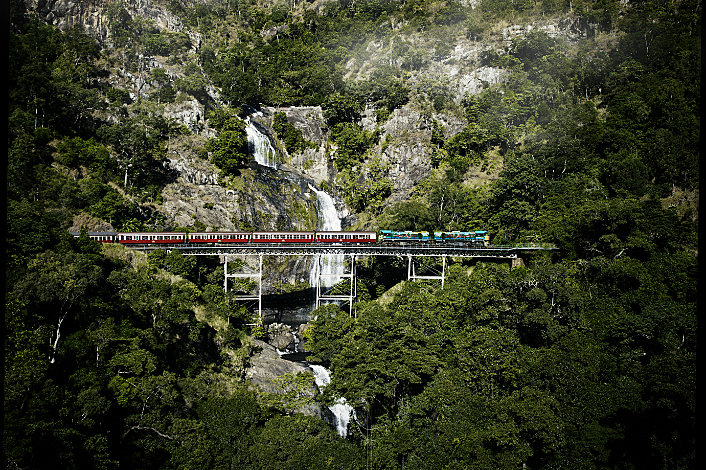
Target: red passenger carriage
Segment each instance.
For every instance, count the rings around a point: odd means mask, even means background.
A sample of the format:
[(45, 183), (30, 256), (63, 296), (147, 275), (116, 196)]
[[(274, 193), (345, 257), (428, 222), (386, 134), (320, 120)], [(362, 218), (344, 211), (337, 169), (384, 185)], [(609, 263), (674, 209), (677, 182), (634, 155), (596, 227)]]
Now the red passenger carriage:
[(191, 243), (201, 244), (206, 243), (249, 243), (253, 235), (249, 232), (193, 232), (188, 234), (188, 242)]
[[(106, 232), (87, 232), (87, 236), (91, 239), (97, 241), (101, 243), (114, 243), (116, 234), (116, 232), (108, 231)], [(81, 232), (68, 232), (76, 238), (80, 236)]]
[(375, 243), (377, 239), (377, 235), (376, 232), (364, 232), (342, 231), (325, 231), (321, 232), (316, 232), (316, 243), (350, 243), (354, 244), (365, 243)]
[(186, 232), (118, 232), (116, 238), (116, 242), (123, 244), (180, 244), (186, 242)]
[(313, 243), (314, 239), (314, 232), (252, 232), (252, 243)]

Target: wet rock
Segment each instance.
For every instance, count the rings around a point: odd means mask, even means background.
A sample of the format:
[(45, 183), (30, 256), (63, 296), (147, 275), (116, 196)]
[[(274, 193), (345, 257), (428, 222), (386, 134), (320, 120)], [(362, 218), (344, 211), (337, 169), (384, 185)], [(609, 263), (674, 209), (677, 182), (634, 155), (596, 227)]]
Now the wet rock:
[(296, 339), (294, 334), (289, 326), (281, 323), (274, 323), (267, 326), (268, 334), (268, 343), (274, 347), (279, 351), (292, 351), (295, 349)]
[[(255, 346), (261, 351), (251, 358), (250, 365), (246, 372), (246, 379), (262, 393), (280, 395), (284, 395), (292, 391), (283, 379), (288, 376), (294, 376), (301, 373), (311, 374), (311, 369), (304, 365), (299, 363), (282, 359), (274, 346), (262, 341), (255, 341)], [(313, 402), (313, 398), (318, 394), (318, 389), (312, 375), (310, 383), (303, 386), (298, 386), (296, 392), (306, 403), (296, 408), (294, 412), (315, 416), (322, 417), (323, 413), (320, 406)]]
[(281, 149), (285, 155), (286, 164), (299, 174), (309, 178), (318, 186), (324, 181), (331, 181), (333, 174), (327, 155), (327, 140), (325, 120), (320, 106), (299, 106), (295, 107), (263, 107), (261, 121), (266, 126), (271, 127), (275, 112), (284, 112), (289, 122), (297, 129), (301, 130), (304, 139), (316, 145), (312, 148), (308, 148), (296, 154), (288, 154), (285, 149)]

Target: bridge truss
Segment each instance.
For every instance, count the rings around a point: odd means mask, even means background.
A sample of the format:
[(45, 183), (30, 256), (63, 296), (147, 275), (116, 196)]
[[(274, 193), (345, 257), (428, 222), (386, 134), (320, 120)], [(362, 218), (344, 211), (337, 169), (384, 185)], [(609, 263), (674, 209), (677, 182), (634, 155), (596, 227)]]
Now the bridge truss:
[[(357, 295), (356, 282), (356, 260), (361, 257), (380, 256), (408, 258), (407, 280), (439, 280), (443, 289), (448, 258), (475, 258), (493, 260), (503, 259), (513, 261), (530, 252), (557, 250), (555, 246), (534, 244), (516, 245), (499, 245), (483, 247), (455, 246), (438, 246), (419, 244), (398, 245), (350, 246), (339, 244), (296, 244), (218, 245), (176, 244), (172, 245), (155, 245), (129, 246), (139, 251), (151, 251), (156, 249), (177, 250), (185, 255), (200, 256), (220, 256), (224, 261), (224, 289), (227, 293), (236, 279), (249, 280), (257, 285), (255, 292), (241, 292), (235, 296), (239, 300), (258, 301), (258, 316), (262, 321), (262, 300), (263, 258), (267, 256), (316, 256), (316, 281), (314, 286), (316, 294), (316, 307), (327, 301), (344, 301), (349, 303), (350, 312), (353, 316), (353, 303)], [(322, 261), (326, 255), (342, 255), (349, 260), (349, 268), (347, 273), (330, 274), (322, 271)], [(434, 274), (418, 274), (415, 260), (419, 257), (437, 257), (441, 259), (441, 272)], [(333, 293), (325, 284), (325, 279), (336, 276), (339, 280), (348, 279), (351, 284), (347, 293)], [(256, 265), (240, 262), (234, 271), (228, 262), (236, 257), (242, 259), (255, 259)]]

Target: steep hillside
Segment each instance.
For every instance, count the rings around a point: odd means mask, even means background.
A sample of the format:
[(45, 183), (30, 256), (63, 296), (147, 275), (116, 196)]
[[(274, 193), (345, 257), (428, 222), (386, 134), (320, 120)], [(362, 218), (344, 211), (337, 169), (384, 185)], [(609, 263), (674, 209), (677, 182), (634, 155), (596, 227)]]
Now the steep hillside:
[[(9, 468), (292, 468), (391, 469), (484, 468), (679, 469), (696, 467), (696, 410), (700, 124), (701, 6), (700, 0), (311, 0), (11, 0), (10, 5), (5, 290), (3, 464)], [(382, 256), (356, 260), (356, 296), (351, 305), (312, 305), (311, 259), (266, 256), (266, 318), (235, 294), (256, 290), (254, 279), (230, 275), (249, 268), (248, 260), (184, 255), (180, 249), (137, 253), (120, 244), (98, 244), (83, 231), (75, 238), (67, 229), (122, 230), (308, 229), (340, 226), (346, 229), (487, 230), (492, 245), (550, 241), (558, 250), (527, 255), (522, 261), (443, 258), (444, 283), (429, 279), (406, 280), (408, 259)], [(417, 260), (419, 269), (435, 271), (437, 259)], [(281, 319), (286, 309), (295, 311), (292, 322)]]
[[(267, 228), (281, 227), (304, 228), (311, 225), (311, 216), (291, 216), (302, 209), (285, 207), (292, 194), (298, 194), (296, 206), (315, 212), (307, 193), (285, 190), (278, 199), (279, 175), (268, 173), (262, 180), (256, 166), (251, 176), (260, 181), (253, 185), (248, 176), (231, 175), (230, 183), (217, 178), (218, 169), (199, 157), (207, 140), (217, 134), (206, 117), (211, 110), (228, 104), (237, 108), (245, 104), (266, 111), (266, 119), (258, 119), (278, 148), (278, 159), (296, 174), (310, 175), (316, 184), (324, 183), (348, 207), (340, 212), (358, 214), (346, 223), (353, 224), (361, 215), (364, 225), (375, 228), (373, 220), (394, 202), (408, 200), (417, 183), (429, 178), (439, 162), (439, 140), (450, 140), (469, 124), (463, 100), (508, 81), (514, 64), (491, 59), (505, 53), (530, 32), (543, 33), (567, 54), (574, 54), (579, 41), (598, 35), (608, 44), (615, 35), (575, 14), (556, 13), (548, 16), (536, 8), (515, 15), (518, 24), (494, 20), (474, 1), (468, 5), (438, 2), (421, 2), (415, 6), (368, 2), (347, 10), (330, 1), (290, 3), (241, 3), (199, 2), (195, 11), (178, 2), (79, 2), (49, 2), (33, 7), (40, 18), (63, 29), (76, 26), (98, 41), (106, 58), (107, 83), (124, 93), (122, 105), (100, 112), (102, 119), (121, 119), (115, 112), (159, 116), (185, 129), (168, 139), (164, 158), (168, 159), (176, 180), (164, 187), (159, 202), (150, 204), (156, 215), (147, 224), (156, 227), (202, 225), (229, 230), (240, 225)], [(502, 152), (489, 148), (483, 162), (472, 162), (468, 178), (473, 187), (496, 178), (503, 165)], [(272, 117), (282, 106), (295, 130), (304, 130), (305, 148), (288, 149), (281, 134), (272, 130)], [(312, 54), (310, 64), (300, 64), (289, 79), (277, 69), (268, 72), (268, 62), (295, 56), (302, 58)], [(307, 91), (306, 80), (323, 92), (322, 81), (330, 83), (329, 96), (305, 91), (289, 94), (287, 82)], [(240, 187), (260, 187), (259, 195), (235, 195)], [(334, 130), (337, 121), (351, 126), (340, 135)], [(264, 202), (265, 193), (273, 194), (276, 200)], [(324, 106), (307, 113), (305, 105)]]

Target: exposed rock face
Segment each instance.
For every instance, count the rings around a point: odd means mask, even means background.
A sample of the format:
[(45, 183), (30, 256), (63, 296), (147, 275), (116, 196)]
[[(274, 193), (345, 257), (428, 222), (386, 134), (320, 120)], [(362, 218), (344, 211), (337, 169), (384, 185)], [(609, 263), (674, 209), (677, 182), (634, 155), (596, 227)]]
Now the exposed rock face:
[(109, 36), (108, 23), (104, 16), (104, 9), (110, 2), (106, 0), (24, 0), (28, 10), (36, 12), (40, 18), (48, 24), (56, 26), (62, 29), (68, 29), (79, 25), (90, 36), (98, 40), (101, 44), (105, 44)]
[(489, 86), (503, 82), (509, 76), (509, 72), (501, 68), (493, 67), (480, 67), (472, 72), (463, 74), (457, 77), (457, 96), (463, 96), (477, 94)]
[[(48, 24), (56, 26), (62, 29), (68, 29), (75, 26), (81, 26), (86, 34), (94, 38), (103, 45), (110, 45), (110, 36), (106, 14), (106, 8), (111, 4), (111, 0), (25, 0), (25, 4), (29, 10), (35, 12)], [(139, 15), (154, 22), (161, 29), (176, 32), (184, 31), (184, 26), (179, 18), (171, 14), (163, 8), (155, 4), (150, 0), (122, 0), (121, 4), (132, 16)], [(189, 31), (185, 31), (191, 37), (193, 46), (196, 51), (201, 43), (200, 34)]]
[[(169, 166), (180, 174), (178, 181), (165, 189), (161, 208), (172, 226), (193, 225), (196, 220), (214, 229), (231, 230), (248, 225), (261, 229), (307, 229), (316, 226), (311, 215), (316, 209), (307, 186), (334, 182), (336, 174), (328, 146), (327, 131), (321, 108), (317, 107), (265, 107), (257, 120), (264, 131), (272, 137), (272, 117), (276, 111), (283, 111), (289, 120), (315, 147), (295, 155), (288, 155), (281, 144), (277, 146), (285, 161), (279, 173), (252, 166), (241, 187), (226, 187), (219, 183), (217, 170), (187, 149), (171, 156)], [(447, 50), (428, 56), (428, 62), (420, 69), (411, 71), (408, 83), (413, 87), (428, 81), (446, 84), (458, 105), (465, 96), (478, 93), (488, 86), (507, 80), (508, 70), (481, 65), (479, 58), (482, 51), (491, 48), (501, 50), (535, 29), (571, 42), (592, 34), (596, 26), (568, 17), (563, 19), (540, 20), (531, 24), (513, 25), (487, 32), (484, 41), (474, 41), (459, 33), (450, 37)], [(367, 109), (360, 123), (367, 130), (382, 130), (381, 141), (373, 153), (380, 158), (394, 189), (386, 204), (405, 199), (417, 182), (428, 176), (431, 170), (429, 141), (431, 132), (431, 118), (445, 126), (446, 138), (452, 138), (466, 124), (461, 117), (420, 110), (420, 104), (413, 99), (408, 105), (396, 110), (384, 124), (377, 123), (374, 109)], [(28, 8), (49, 24), (65, 29), (78, 25), (103, 46), (112, 45), (106, 9), (114, 3), (109, 0), (24, 0)], [(376, 63), (398, 64), (402, 57), (394, 52), (394, 45), (404, 45), (416, 50), (434, 50), (434, 44), (420, 32), (402, 33), (404, 25), (391, 19), (392, 30), (401, 33), (384, 41), (375, 37), (363, 46), (366, 51), (347, 64), (349, 80), (366, 79)], [(193, 55), (201, 46), (201, 36), (185, 27), (179, 18), (152, 0), (123, 0), (120, 5), (130, 16), (146, 18), (162, 30), (185, 33), (190, 36)], [(162, 57), (144, 57), (144, 69), (139, 74), (121, 70), (110, 80), (119, 81), (129, 89), (133, 97), (144, 96), (159, 84), (148, 81), (152, 69), (161, 68), (173, 79), (179, 77), (181, 71)], [(206, 105), (194, 99), (163, 105), (163, 116), (179, 121), (201, 137), (213, 136), (213, 132), (205, 123)], [(206, 91), (212, 101), (219, 103), (218, 91), (210, 85)], [(463, 5), (477, 7), (478, 0), (462, 0)], [(339, 214), (347, 216), (348, 212), (338, 199)], [(314, 1), (313, 7), (323, 7), (329, 0)], [(366, 180), (366, 168), (361, 168), (361, 179)]]
[[(264, 393), (281, 395), (291, 391), (281, 380), (285, 375), (296, 375), (302, 373), (311, 373), (310, 369), (304, 365), (281, 358), (274, 346), (261, 341), (255, 341), (255, 346), (262, 350), (251, 358), (251, 365), (246, 372), (246, 378), (260, 391)], [(298, 408), (295, 412), (320, 417), (324, 416), (321, 409), (315, 402)], [(318, 389), (312, 375), (310, 384), (304, 388), (299, 388), (297, 392), (312, 400), (318, 393)]]
[(327, 153), (327, 136), (325, 130), (325, 120), (320, 106), (304, 107), (263, 107), (262, 112), (262, 122), (266, 125), (271, 127), (273, 117), (275, 112), (284, 112), (289, 122), (297, 129), (301, 130), (304, 139), (317, 145), (317, 148), (308, 148), (304, 152), (293, 155), (287, 154), (284, 148), (279, 149), (286, 154), (287, 163), (296, 171), (313, 179), (316, 184), (320, 185), (322, 181), (330, 181), (333, 176), (332, 169), (329, 164)]
[[(165, 107), (164, 117), (168, 119), (173, 119), (184, 124), (191, 132), (209, 137), (214, 136), (216, 132), (205, 126), (205, 115), (206, 111), (205, 106), (195, 99), (171, 104)], [(217, 96), (215, 93), (211, 96)]]
[(298, 341), (291, 329), (289, 326), (279, 323), (273, 323), (267, 326), (269, 340), (267, 342), (279, 351), (286, 351), (290, 350), (293, 351)]
[(190, 226), (198, 220), (214, 230), (235, 230), (248, 226), (263, 230), (314, 229), (317, 219), (316, 206), (307, 184), (312, 182), (286, 170), (276, 171), (259, 166), (253, 162), (249, 169), (244, 170), (236, 185), (219, 185), (217, 169), (208, 162), (195, 157), (173, 156), (169, 163), (170, 167), (179, 172), (178, 181), (169, 185), (162, 192), (163, 201), (162, 210), (174, 226)]
[(279, 387), (275, 384), (275, 379), (286, 374), (296, 374), (302, 372), (311, 372), (308, 368), (301, 364), (283, 359), (279, 355), (275, 347), (262, 341), (256, 340), (255, 346), (262, 350), (251, 358), (251, 366), (246, 373), (246, 377), (261, 390), (267, 393), (279, 393)]
[(563, 39), (571, 43), (576, 42), (582, 38), (593, 36), (598, 29), (598, 25), (589, 23), (582, 19), (568, 17), (560, 20), (556, 20), (538, 21), (532, 24), (516, 25), (510, 25), (502, 30), (502, 38), (505, 44), (509, 45), (512, 40), (526, 36), (529, 32), (539, 30), (546, 32), (549, 36)]
[[(112, 43), (108, 17), (108, 8), (111, 4), (111, 0), (25, 0), (28, 9), (34, 12), (48, 24), (56, 26), (64, 30), (77, 26), (104, 47), (111, 47)], [(202, 42), (200, 34), (186, 29), (180, 19), (150, 0), (124, 0), (119, 4), (133, 17), (139, 16), (151, 21), (161, 30), (173, 32), (183, 32), (189, 36), (191, 44), (190, 54), (198, 52)], [(178, 77), (180, 73), (167, 63), (167, 58), (157, 57), (141, 56), (143, 71), (139, 73), (133, 73), (127, 70), (120, 70), (119, 75), (111, 78), (112, 82), (119, 81), (129, 89), (131, 100), (136, 101), (140, 96), (144, 96), (158, 85), (147, 78), (154, 69), (163, 69), (173, 79)], [(194, 99), (164, 105), (164, 116), (178, 120), (188, 127), (193, 132), (199, 134), (204, 130), (205, 105)], [(212, 101), (219, 102), (219, 92), (210, 84), (205, 90)]]

